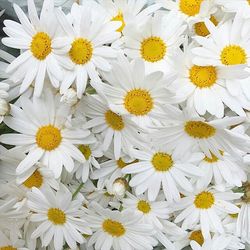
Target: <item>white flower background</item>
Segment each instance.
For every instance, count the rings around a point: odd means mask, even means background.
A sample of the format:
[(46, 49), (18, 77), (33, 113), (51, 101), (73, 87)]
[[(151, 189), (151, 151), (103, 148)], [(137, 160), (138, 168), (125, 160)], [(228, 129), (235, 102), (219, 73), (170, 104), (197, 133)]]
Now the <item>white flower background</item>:
[(17, 0), (0, 0), (1, 41), (0, 54), (0, 250), (59, 250), (63, 249), (102, 250), (186, 249), (199, 250), (226, 250), (249, 249), (250, 239), (250, 23), (250, 0)]

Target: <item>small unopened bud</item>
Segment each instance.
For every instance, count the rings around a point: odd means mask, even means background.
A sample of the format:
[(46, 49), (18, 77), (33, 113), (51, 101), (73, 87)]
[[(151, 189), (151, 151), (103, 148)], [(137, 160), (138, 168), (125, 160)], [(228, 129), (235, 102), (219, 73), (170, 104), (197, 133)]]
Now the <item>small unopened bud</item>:
[(8, 114), (10, 110), (10, 106), (8, 102), (5, 100), (0, 98), (0, 116), (4, 116)]
[(61, 98), (61, 102), (67, 103), (68, 104), (72, 106), (76, 104), (78, 100), (76, 91), (72, 88), (70, 88), (64, 92)]
[(126, 180), (122, 178), (117, 178), (114, 182), (112, 187), (112, 191), (115, 196), (122, 197), (124, 196), (126, 191), (128, 188), (128, 184)]

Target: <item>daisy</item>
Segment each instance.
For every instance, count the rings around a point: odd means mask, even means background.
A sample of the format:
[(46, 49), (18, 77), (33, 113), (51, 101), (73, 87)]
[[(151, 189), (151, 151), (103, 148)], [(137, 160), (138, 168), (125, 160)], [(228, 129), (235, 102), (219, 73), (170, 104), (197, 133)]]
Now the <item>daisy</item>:
[[(224, 12), (223, 13), (220, 9), (215, 12), (215, 13), (208, 15), (202, 16), (204, 17), (199, 18), (199, 20), (195, 20), (189, 24), (189, 30), (190, 36), (196, 35), (204, 37), (206, 37), (210, 35), (210, 33), (206, 25), (205, 20), (209, 19), (216, 27), (218, 25), (226, 19), (226, 16)], [(191, 25), (192, 23), (192, 27)]]
[(121, 23), (117, 31), (122, 32), (126, 26), (131, 24), (135, 24), (139, 25), (145, 22), (154, 12), (160, 8), (160, 4), (152, 4), (148, 6), (147, 5), (148, 1), (144, 0), (137, 1), (135, 0), (127, 0), (123, 1), (115, 0), (102, 0), (104, 1), (99, 0), (100, 4), (105, 10), (108, 19), (112, 21), (120, 21)]
[(51, 243), (53, 239), (55, 250), (62, 250), (65, 240), (68, 245), (71, 249), (76, 249), (76, 243), (82, 244), (85, 240), (82, 234), (90, 235), (92, 232), (83, 218), (84, 214), (81, 210), (81, 201), (77, 200), (72, 200), (72, 196), (70, 192), (63, 186), (56, 193), (49, 189), (42, 192), (38, 188), (33, 188), (31, 192), (28, 193), (28, 207), (35, 213), (31, 215), (31, 221), (40, 223), (36, 230), (32, 233), (31, 238), (36, 238), (40, 237), (43, 246), (47, 246)]
[(88, 180), (90, 171), (92, 174), (93, 172), (93, 167), (97, 168), (98, 170), (100, 167), (100, 165), (96, 158), (99, 158), (103, 156), (103, 153), (99, 142), (95, 142), (95, 143), (87, 145), (83, 145), (78, 146), (79, 149), (82, 153), (83, 154), (86, 161), (83, 163), (76, 162), (75, 165), (76, 177), (77, 179), (81, 179), (84, 184), (87, 180)]
[(187, 110), (182, 111), (174, 107), (166, 107), (166, 114), (172, 118), (172, 124), (158, 129), (153, 136), (154, 140), (161, 144), (166, 145), (175, 150), (175, 153), (180, 155), (184, 152), (189, 151), (194, 147), (198, 150), (202, 150), (207, 157), (212, 158), (211, 152), (219, 158), (221, 157), (220, 151), (228, 152), (234, 156), (238, 157), (243, 153), (249, 151), (249, 137), (245, 134), (241, 134), (228, 128), (235, 125), (236, 125), (244, 121), (245, 118), (241, 117), (226, 117), (222, 119), (215, 119), (211, 121), (207, 121), (203, 118), (193, 114), (188, 113)]
[(122, 249), (132, 250), (133, 249), (152, 249), (158, 242), (152, 237), (154, 233), (153, 227), (151, 225), (139, 222), (141, 218), (130, 211), (112, 211), (107, 209), (103, 209), (101, 206), (96, 203), (92, 203), (92, 207), (96, 213), (91, 213), (86, 217), (90, 227), (95, 231), (88, 241), (88, 245), (94, 245), (96, 250), (104, 249), (108, 250), (112, 248), (115, 250)]
[(5, 123), (11, 128), (20, 133), (4, 134), (0, 136), (0, 141), (3, 143), (17, 146), (17, 148), (22, 148), (24, 152), (28, 153), (24, 160), (21, 161), (16, 170), (17, 175), (20, 175), (27, 171), (35, 164), (39, 161), (49, 167), (54, 173), (56, 179), (61, 175), (62, 170), (62, 166), (64, 166), (68, 172), (72, 172), (74, 168), (74, 163), (73, 159), (83, 163), (85, 160), (82, 154), (75, 144), (82, 144), (89, 142), (88, 136), (91, 135), (89, 131), (68, 126), (66, 122), (68, 117), (71, 114), (69, 106), (61, 104), (59, 107), (57, 100), (48, 89), (41, 98), (34, 97), (32, 101), (23, 96), (20, 99), (21, 108), (13, 105), (11, 107), (11, 117), (6, 118)]
[(193, 250), (222, 250), (227, 249), (234, 250), (245, 249), (244, 243), (243, 245), (241, 241), (241, 240), (235, 236), (231, 235), (221, 235), (215, 234), (212, 239), (207, 239), (201, 247), (200, 244), (195, 241), (191, 241), (190, 245)]
[(142, 216), (142, 221), (145, 223), (150, 224), (154, 226), (154, 228), (162, 230), (163, 226), (161, 222), (162, 219), (167, 219), (169, 218), (168, 209), (169, 203), (163, 200), (165, 199), (160, 198), (155, 201), (149, 201), (146, 195), (141, 195), (135, 196), (128, 192), (126, 192), (126, 196), (127, 197), (122, 200), (122, 205), (124, 210), (130, 210), (139, 215)]
[[(0, 158), (1, 160), (0, 167), (0, 171), (1, 179), (8, 181), (8, 187), (6, 191), (10, 188), (9, 190), (13, 189), (13, 196), (17, 196), (19, 200), (26, 197), (26, 192), (32, 188), (32, 187), (36, 187), (40, 189), (45, 189), (49, 186), (55, 189), (59, 188), (58, 182), (54, 179), (54, 173), (50, 169), (39, 163), (39, 162), (22, 174), (16, 176), (16, 168), (19, 164), (26, 156), (24, 153), (17, 154), (20, 152), (7, 151), (7, 149)], [(6, 185), (3, 185), (2, 188), (5, 189)], [(16, 189), (19, 189), (17, 193)]]
[(200, 226), (197, 226), (195, 229), (191, 230), (184, 235), (185, 236), (181, 238), (181, 237), (177, 240), (175, 241), (175, 245), (177, 249), (183, 249), (188, 246), (189, 246), (191, 241), (195, 241), (197, 243), (201, 246), (202, 246), (204, 242), (204, 238), (202, 233), (200, 229)]
[(105, 152), (112, 146), (114, 153), (116, 159), (118, 160), (123, 152), (129, 152), (130, 148), (135, 146), (142, 145), (143, 139), (139, 131), (142, 132), (142, 130), (128, 117), (124, 115), (119, 115), (111, 110), (107, 103), (104, 99), (97, 95), (88, 95), (80, 105), (81, 112), (90, 119), (89, 121), (84, 124), (84, 128), (88, 129), (92, 128), (92, 132), (96, 134), (102, 133), (101, 134), (103, 138), (102, 143), (102, 147)]
[(212, 12), (213, 14), (216, 10), (215, 3), (214, 5), (214, 0), (162, 0), (156, 0), (156, 2), (161, 4), (162, 7), (168, 10), (173, 10), (178, 13), (180, 13), (182, 17), (185, 21), (189, 23), (190, 22), (194, 23), (206, 17), (209, 17)]
[(250, 16), (250, 4), (248, 0), (229, 0), (225, 1), (221, 0), (215, 0), (217, 4), (221, 6), (223, 10), (223, 11), (231, 13), (235, 13), (240, 12), (242, 13), (242, 17), (247, 18), (249, 18)]
[(145, 63), (146, 71), (154, 72), (155, 71), (161, 70), (166, 73), (169, 73), (169, 66), (173, 66), (174, 56), (177, 50), (182, 43), (183, 39), (182, 35), (186, 28), (186, 25), (184, 25), (182, 19), (178, 17), (175, 12), (171, 12), (161, 16), (155, 16), (149, 19), (143, 26), (137, 27), (131, 26), (133, 27), (128, 26), (124, 30), (123, 35), (124, 33), (123, 41), (124, 39), (124, 53), (132, 59), (141, 58)]
[(130, 187), (135, 187), (135, 192), (137, 196), (143, 193), (147, 190), (149, 200), (153, 201), (156, 199), (162, 185), (165, 197), (169, 202), (178, 201), (180, 198), (180, 188), (181, 188), (189, 192), (193, 192), (193, 187), (188, 178), (186, 177), (195, 176), (201, 176), (202, 172), (194, 164), (198, 162), (203, 158), (203, 154), (199, 153), (195, 153), (188, 156), (183, 154), (182, 157), (173, 155), (171, 150), (166, 147), (157, 146), (151, 148), (145, 146), (144, 150), (135, 150), (131, 151), (131, 155), (140, 161), (131, 164), (123, 169), (122, 168), (122, 173), (127, 174), (134, 174), (129, 183)]
[(7, 20), (3, 23), (5, 24), (4, 31), (9, 37), (2, 39), (2, 43), (7, 46), (13, 48), (20, 49), (24, 52), (14, 60), (7, 68), (7, 73), (11, 73), (11, 79), (15, 82), (22, 81), (20, 92), (21, 93), (27, 90), (34, 80), (34, 93), (37, 97), (41, 95), (43, 88), (45, 76), (48, 75), (52, 85), (57, 88), (59, 87), (59, 82), (62, 78), (62, 72), (58, 63), (58, 59), (57, 55), (68, 49), (65, 43), (61, 39), (56, 36), (57, 21), (54, 17), (54, 5), (52, 0), (44, 0), (39, 20), (33, 0), (28, 0), (28, 12), (29, 20), (19, 6), (15, 4), (13, 5), (16, 13), (21, 24), (13, 21)]
[(225, 190), (226, 186), (235, 187), (233, 186), (241, 187), (243, 182), (247, 181), (247, 176), (243, 167), (242, 169), (243, 162), (238, 161), (233, 157), (227, 153), (221, 151), (221, 157), (219, 158), (213, 154), (211, 158), (205, 156), (203, 160), (199, 164), (198, 166), (203, 172), (205, 174), (198, 179), (196, 184), (198, 189), (202, 188), (206, 188), (209, 184), (209, 183), (213, 183), (216, 187), (216, 189)]
[(188, 194), (177, 203), (173, 206), (173, 210), (182, 210), (179, 215), (175, 218), (174, 222), (178, 223), (182, 221), (182, 229), (191, 229), (195, 227), (200, 222), (202, 235), (206, 239), (210, 238), (210, 231), (221, 233), (224, 233), (224, 229), (220, 217), (221, 213), (228, 214), (238, 213), (240, 209), (231, 202), (236, 199), (239, 199), (242, 195), (241, 193), (225, 192), (220, 192), (210, 188), (211, 189), (197, 190), (192, 193)]
[(105, 185), (106, 186), (109, 193), (112, 193), (112, 188), (113, 184), (118, 178), (126, 176), (125, 175), (122, 171), (122, 169), (126, 167), (128, 165), (132, 164), (138, 161), (126, 155), (122, 155), (118, 160), (115, 159), (113, 155), (110, 151), (109, 151), (105, 153), (105, 156), (108, 157), (108, 160), (102, 163), (100, 163), (100, 169), (96, 169), (91, 175), (91, 179), (96, 180), (98, 180), (97, 185), (98, 189), (102, 189)]
[(12, 240), (7, 237), (4, 233), (0, 231), (0, 249), (3, 250), (27, 250), (29, 249), (24, 247), (24, 242), (23, 240), (15, 239)]
[(107, 44), (111, 44), (120, 37), (120, 33), (116, 31), (120, 24), (120, 22), (112, 22), (105, 20), (105, 16), (100, 15), (93, 15), (91, 9), (83, 6), (80, 6), (74, 3), (71, 9), (70, 16), (66, 17), (62, 10), (57, 9), (56, 13), (62, 28), (67, 36), (61, 38), (64, 43), (68, 45), (69, 49), (64, 53), (60, 59), (63, 63), (63, 65), (68, 65), (68, 71), (66, 71), (65, 76), (61, 84), (60, 90), (63, 94), (75, 81), (76, 85), (77, 95), (79, 99), (84, 92), (89, 78), (92, 80), (99, 80), (99, 71), (111, 71), (110, 59), (116, 58), (118, 52)]
[(173, 75), (169, 76), (169, 79), (163, 79), (163, 76), (161, 72), (156, 72), (146, 75), (145, 72), (145, 64), (140, 58), (131, 63), (123, 56), (118, 57), (118, 63), (114, 64), (110, 74), (105, 74), (105, 78), (111, 85), (100, 83), (95, 84), (97, 90), (100, 95), (104, 95), (107, 99), (111, 110), (120, 115), (126, 114), (142, 126), (149, 123), (151, 118), (158, 117), (162, 112), (162, 105), (166, 103), (174, 102), (173, 94), (167, 88), (168, 84), (173, 80)]
[[(221, 66), (226, 67), (233, 70), (235, 66), (240, 65), (242, 68), (242, 72), (245, 76), (245, 67), (250, 64), (249, 57), (250, 59), (250, 47), (248, 42), (250, 35), (247, 22), (241, 17), (240, 13), (238, 13), (233, 20), (229, 19), (229, 20), (216, 27), (209, 21), (207, 19), (206, 24), (211, 34), (208, 38), (196, 37), (195, 39), (201, 47), (194, 48), (192, 51), (195, 56), (193, 60), (193, 63), (200, 66)], [(226, 82), (226, 87), (232, 96), (238, 96), (243, 93), (250, 100), (249, 92), (249, 88), (248, 84), (249, 78), (236, 82), (235, 79), (228, 79)]]
[(192, 61), (194, 56), (191, 51), (194, 46), (193, 44), (189, 46), (184, 46), (184, 52), (181, 51), (176, 58), (178, 66), (178, 77), (173, 83), (173, 88), (177, 96), (178, 96), (183, 100), (187, 100), (187, 105), (189, 109), (194, 109), (198, 114), (203, 115), (207, 112), (221, 119), (224, 115), (224, 104), (239, 115), (241, 116), (245, 116), (245, 112), (243, 108), (250, 109), (250, 103), (244, 95), (232, 95), (227, 88), (227, 83), (231, 81), (235, 84), (240, 83), (240, 79), (246, 79), (249, 75), (247, 72), (243, 73), (242, 67), (236, 66), (228, 68), (229, 67), (213, 66), (212, 65), (204, 66), (195, 65)]

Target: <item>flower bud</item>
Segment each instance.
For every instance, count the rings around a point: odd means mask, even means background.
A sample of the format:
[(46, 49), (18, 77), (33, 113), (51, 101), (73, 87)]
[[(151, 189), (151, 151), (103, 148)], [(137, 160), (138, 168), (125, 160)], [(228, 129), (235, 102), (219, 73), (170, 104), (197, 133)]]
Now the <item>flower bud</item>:
[(0, 116), (4, 116), (8, 114), (10, 110), (10, 106), (8, 102), (5, 100), (0, 98)]
[(114, 182), (112, 188), (112, 192), (115, 196), (122, 197), (124, 196), (126, 191), (128, 187), (128, 184), (126, 180), (122, 178), (117, 178)]
[(62, 96), (60, 101), (68, 104), (72, 106), (76, 104), (78, 100), (76, 91), (72, 88), (70, 88), (64, 92)]

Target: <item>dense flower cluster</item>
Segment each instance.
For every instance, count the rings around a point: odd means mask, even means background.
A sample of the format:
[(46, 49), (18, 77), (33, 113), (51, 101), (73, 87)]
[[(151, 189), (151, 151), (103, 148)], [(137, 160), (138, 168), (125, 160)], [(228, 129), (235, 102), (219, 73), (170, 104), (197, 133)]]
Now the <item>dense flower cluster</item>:
[(244, 249), (250, 242), (250, 47), (250, 0), (157, 0), (148, 2), (144, 0), (84, 0), (80, 1), (40, 0), (11, 1), (18, 20), (4, 20), (4, 31), (6, 35), (2, 40), (3, 45), (19, 51), (16, 57), (0, 49), (0, 233), (0, 250), (73, 249), (92, 250), (142, 250), (158, 248), (170, 250), (181, 250), (188, 246), (194, 250), (230, 250)]

